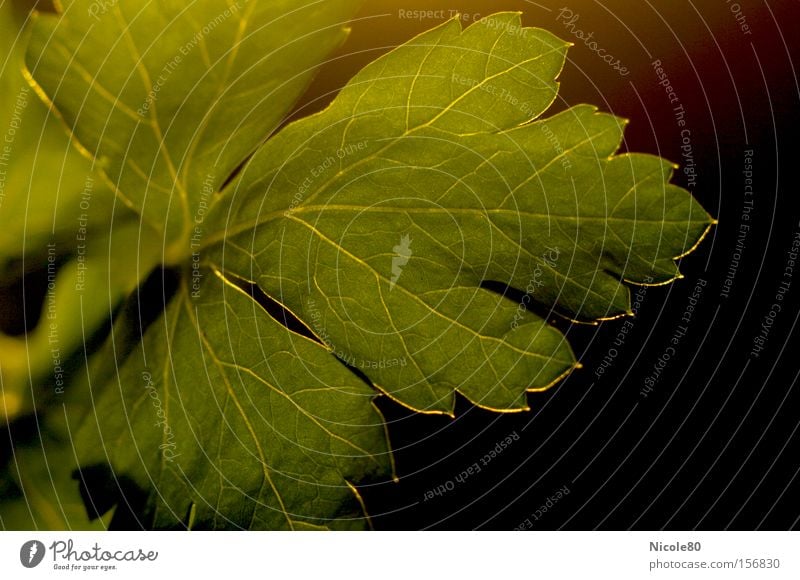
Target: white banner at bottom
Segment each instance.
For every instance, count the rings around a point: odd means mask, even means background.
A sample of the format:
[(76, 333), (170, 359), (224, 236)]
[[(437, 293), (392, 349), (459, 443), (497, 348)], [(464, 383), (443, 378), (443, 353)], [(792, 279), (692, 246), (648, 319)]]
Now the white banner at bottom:
[(0, 568), (3, 578), (82, 578), (137, 579), (201, 573), (204, 578), (218, 576), (231, 578), (257, 573), (259, 578), (324, 578), (328, 580), (403, 580), (427, 578), (506, 580), (521, 578), (597, 578), (632, 579), (651, 578), (800, 579), (800, 535), (788, 532), (433, 532), (315, 533), (285, 532), (105, 532), (5, 532), (0, 534)]

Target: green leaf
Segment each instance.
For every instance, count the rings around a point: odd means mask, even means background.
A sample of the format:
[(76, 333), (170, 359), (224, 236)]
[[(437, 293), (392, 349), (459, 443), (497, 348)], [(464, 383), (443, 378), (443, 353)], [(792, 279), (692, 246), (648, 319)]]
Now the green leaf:
[(124, 1), (101, 3), (85, 0), (63, 1), (62, 15), (38, 14), (26, 61), (36, 81), (49, 96), (81, 143), (97, 160), (123, 200), (163, 234), (167, 254), (169, 261), (184, 259), (193, 221), (203, 216), (211, 196), (240, 163), (277, 128), (306, 87), (320, 62), (345, 39), (345, 25), (359, 4), (352, 0), (300, 0), (183, 2), (176, 0), (143, 3)]
[(204, 284), (202, 298), (194, 299), (184, 283), (163, 317), (150, 328), (141, 344), (131, 353), (82, 430), (76, 446), (83, 450), (82, 463), (91, 466), (113, 457), (115, 471), (155, 490), (147, 509), (146, 523), (156, 528), (232, 528), (271, 529), (360, 528), (366, 523), (352, 483), (392, 469), (381, 415), (372, 404), (376, 393), (314, 341), (288, 332), (237, 286), (217, 271), (203, 270)]
[[(0, 86), (3, 96), (0, 106), (0, 208), (0, 273), (10, 279), (44, 269), (47, 289), (39, 324), (25, 336), (10, 336), (0, 333), (0, 379), (2, 383), (0, 419), (11, 419), (34, 409), (33, 399), (47, 399), (44, 385), (50, 385), (62, 392), (65, 382), (64, 362), (108, 319), (110, 311), (136, 287), (142, 277), (161, 261), (160, 245), (152, 245), (153, 233), (133, 220), (136, 216), (123, 207), (115, 206), (112, 192), (94, 172), (91, 161), (78, 154), (61, 122), (38, 98), (23, 76), (26, 14), (13, 8), (11, 2), (4, 2), (0, 8), (0, 42), (7, 57), (0, 72)], [(140, 268), (110, 268), (110, 264), (138, 263)]]
[[(316, 64), (340, 39), (341, 2), (324, 3), (322, 25), (302, 2), (261, 3), (245, 21), (238, 12), (216, 25), (212, 56), (193, 50), (165, 82), (144, 121), (133, 116), (154, 76), (205, 21), (223, 12), (227, 4), (140, 5), (120, 0), (96, 27), (85, 14), (87, 2), (70, 2), (62, 16), (41, 19), (27, 63), (87, 149), (97, 155), (120, 194), (150, 223), (163, 230), (167, 263), (181, 263), (181, 279), (163, 314), (127, 349), (111, 341), (101, 355), (115, 367), (107, 381), (101, 372), (85, 383), (96, 405), (77, 439), (83, 468), (105, 463), (150, 494), (141, 509), (143, 523), (158, 528), (352, 529), (366, 525), (355, 485), (392, 472), (383, 422), (372, 401), (379, 392), (417, 411), (452, 414), (457, 392), (479, 406), (501, 411), (525, 411), (528, 392), (546, 389), (579, 365), (565, 337), (532, 310), (534, 302), (571, 318), (592, 321), (630, 314), (629, 291), (624, 283), (667, 283), (679, 275), (674, 259), (691, 251), (714, 222), (687, 191), (668, 183), (674, 166), (657, 156), (618, 154), (625, 121), (584, 104), (542, 119), (555, 98), (568, 44), (543, 30), (521, 27), (519, 14), (499, 13), (464, 29), (453, 19), (383, 56), (353, 78), (326, 111), (286, 126), (264, 143), (307, 81), (306, 57)], [(490, 281), (528, 292), (520, 305), (486, 288)], [(282, 93), (268, 80), (287, 70), (305, 79)], [(250, 75), (231, 54), (253, 57), (259, 74)], [(237, 36), (233, 28), (252, 28), (268, 33)], [(285, 45), (281, 59), (257, 58)], [(227, 176), (258, 148), (232, 181)], [(305, 329), (284, 322), (294, 315)], [(290, 42), (320, 34), (316, 42)]]
[[(27, 15), (14, 9), (11, 2), (3, 2), (0, 8), (0, 48), (6, 57), (0, 64), (0, 87), (3, 97), (0, 101), (0, 272), (6, 273), (27, 254), (40, 258), (49, 242), (63, 244), (74, 243), (78, 219), (91, 205), (97, 213), (110, 214), (112, 200), (99, 184), (94, 182), (90, 161), (82, 157), (70, 144), (70, 140), (61, 123), (40, 101), (22, 75), (26, 36), (23, 26)], [(100, 224), (91, 221), (86, 227), (97, 228)], [(82, 193), (87, 204), (81, 209)]]
[[(542, 390), (576, 366), (565, 338), (544, 321), (497, 295), (480, 287), (486, 279), (531, 292), (533, 300), (587, 321), (630, 313), (630, 293), (621, 280), (655, 283), (669, 282), (678, 275), (674, 259), (694, 246), (713, 221), (688, 192), (668, 183), (673, 165), (654, 156), (631, 154), (616, 156), (625, 122), (583, 104), (546, 119), (532, 122), (554, 101), (567, 44), (544, 30), (521, 28), (519, 14), (505, 13), (486, 18), (463, 31), (456, 19), (420, 36), (368, 66), (349, 83), (326, 111), (287, 127), (258, 152), (225, 194), (231, 208), (218, 214), (217, 234), (206, 241), (206, 259), (231, 272), (253, 281), (312, 326), (343, 359), (379, 366), (365, 371), (382, 392), (416, 410), (452, 413), (456, 390), (478, 405), (506, 411), (526, 408), (525, 390)], [(399, 261), (404, 238), (411, 251)], [(408, 365), (379, 365), (400, 358)], [(391, 266), (403, 262), (401, 273)]]

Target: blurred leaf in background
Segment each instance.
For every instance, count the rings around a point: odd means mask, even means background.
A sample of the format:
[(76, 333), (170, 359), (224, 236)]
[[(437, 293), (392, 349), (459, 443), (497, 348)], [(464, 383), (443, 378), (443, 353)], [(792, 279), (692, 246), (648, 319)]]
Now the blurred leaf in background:
[[(89, 344), (113, 305), (133, 289), (128, 280), (117, 286), (115, 278), (108, 278), (108, 233), (112, 224), (113, 194), (93, 172), (91, 162), (76, 150), (62, 122), (46, 107), (24, 77), (23, 63), (27, 34), (28, 9), (4, 0), (0, 6), (0, 157), (0, 423), (6, 424), (7, 438), (0, 448), (0, 527), (7, 529), (78, 529), (102, 526), (102, 522), (90, 524), (71, 474), (76, 465), (63, 418), (67, 402), (65, 388), (79, 348)], [(114, 223), (130, 229), (132, 214), (123, 209)], [(114, 276), (130, 277), (124, 269)], [(91, 300), (81, 300), (85, 293)]]
[[(141, 235), (133, 213), (115, 202), (114, 195), (95, 172), (91, 161), (79, 153), (60, 119), (46, 107), (24, 77), (24, 60), (29, 14), (5, 1), (0, 8), (0, 42), (5, 56), (0, 75), (0, 130), (3, 134), (0, 150), (0, 282), (3, 314), (0, 329), (0, 376), (2, 380), (2, 402), (0, 417), (10, 419), (33, 410), (35, 399), (49, 400), (53, 394), (61, 395), (67, 379), (66, 362), (96, 331), (119, 301), (139, 283), (134, 268), (109, 268), (109, 263), (136, 258), (131, 241)], [(54, 388), (43, 390), (45, 384)]]

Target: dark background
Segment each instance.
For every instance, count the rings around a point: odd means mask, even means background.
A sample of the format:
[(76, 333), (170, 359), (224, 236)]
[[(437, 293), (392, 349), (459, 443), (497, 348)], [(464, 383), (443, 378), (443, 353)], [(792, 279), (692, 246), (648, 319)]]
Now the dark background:
[[(800, 12), (798, 0), (596, 2), (454, 1), (401, 2), (388, 0), (368, 2), (347, 43), (319, 76), (298, 115), (321, 108), (353, 73), (380, 54), (441, 21), (400, 19), (400, 10), (453, 9), (471, 15), (509, 9), (523, 11), (523, 24), (543, 27), (573, 42), (556, 109), (587, 101), (631, 120), (624, 147), (682, 161), (680, 129), (651, 63), (660, 59), (685, 110), (698, 177), (692, 192), (720, 223), (681, 265), (685, 278), (670, 286), (649, 288), (633, 329), (608, 370), (599, 378), (595, 373), (623, 323), (608, 322), (596, 327), (555, 323), (567, 333), (584, 367), (549, 392), (530, 395), (531, 413), (500, 415), (476, 409), (461, 401), (455, 419), (416, 415), (385, 400), (379, 404), (387, 419), (400, 481), (362, 487), (362, 493), (376, 529), (512, 529), (520, 526), (536, 529), (782, 529), (798, 527), (799, 413), (797, 320), (800, 266), (758, 358), (751, 355), (753, 342), (775, 299), (793, 237), (800, 231), (797, 179), (798, 80), (793, 61), (799, 55), (796, 25)], [(647, 398), (640, 393), (678, 325), (699, 278), (707, 281), (687, 332)], [(574, 27), (589, 33), (631, 71), (624, 78), (567, 31), (557, 15), (565, 6), (580, 17)], [(743, 222), (745, 151), (753, 149), (753, 206), (750, 222)], [(477, 474), (456, 478), (514, 431), (520, 436)], [(733, 258), (741, 223), (750, 223), (728, 298), (720, 295)], [(570, 494), (548, 502), (565, 485)], [(677, 173), (674, 182), (687, 186), (685, 175)], [(444, 493), (425, 499), (436, 487)]]

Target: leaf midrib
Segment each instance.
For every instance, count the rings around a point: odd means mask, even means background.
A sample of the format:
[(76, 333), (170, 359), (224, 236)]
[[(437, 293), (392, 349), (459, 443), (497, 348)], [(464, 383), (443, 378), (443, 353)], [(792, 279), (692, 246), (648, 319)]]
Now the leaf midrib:
[[(319, 212), (320, 213), (334, 212), (389, 213), (430, 214), (434, 213), (459, 214), (474, 214), (479, 217), (489, 214), (508, 214), (515, 217), (522, 216), (544, 219), (586, 221), (620, 222), (629, 223), (687, 224), (687, 220), (658, 220), (643, 218), (628, 218), (624, 217), (588, 215), (573, 215), (546, 213), (517, 209), (506, 209), (502, 208), (490, 209), (462, 208), (384, 208), (377, 206), (368, 206), (341, 204), (335, 205), (301, 206), (291, 211), (289, 217), (286, 210), (278, 210), (270, 212), (255, 220), (222, 230), (210, 236), (200, 245), (200, 249), (206, 249), (225, 242), (226, 238), (232, 238), (275, 220), (286, 218), (299, 214)], [(688, 220), (688, 223), (706, 223), (706, 219)], [(313, 225), (299, 219), (308, 225)]]

